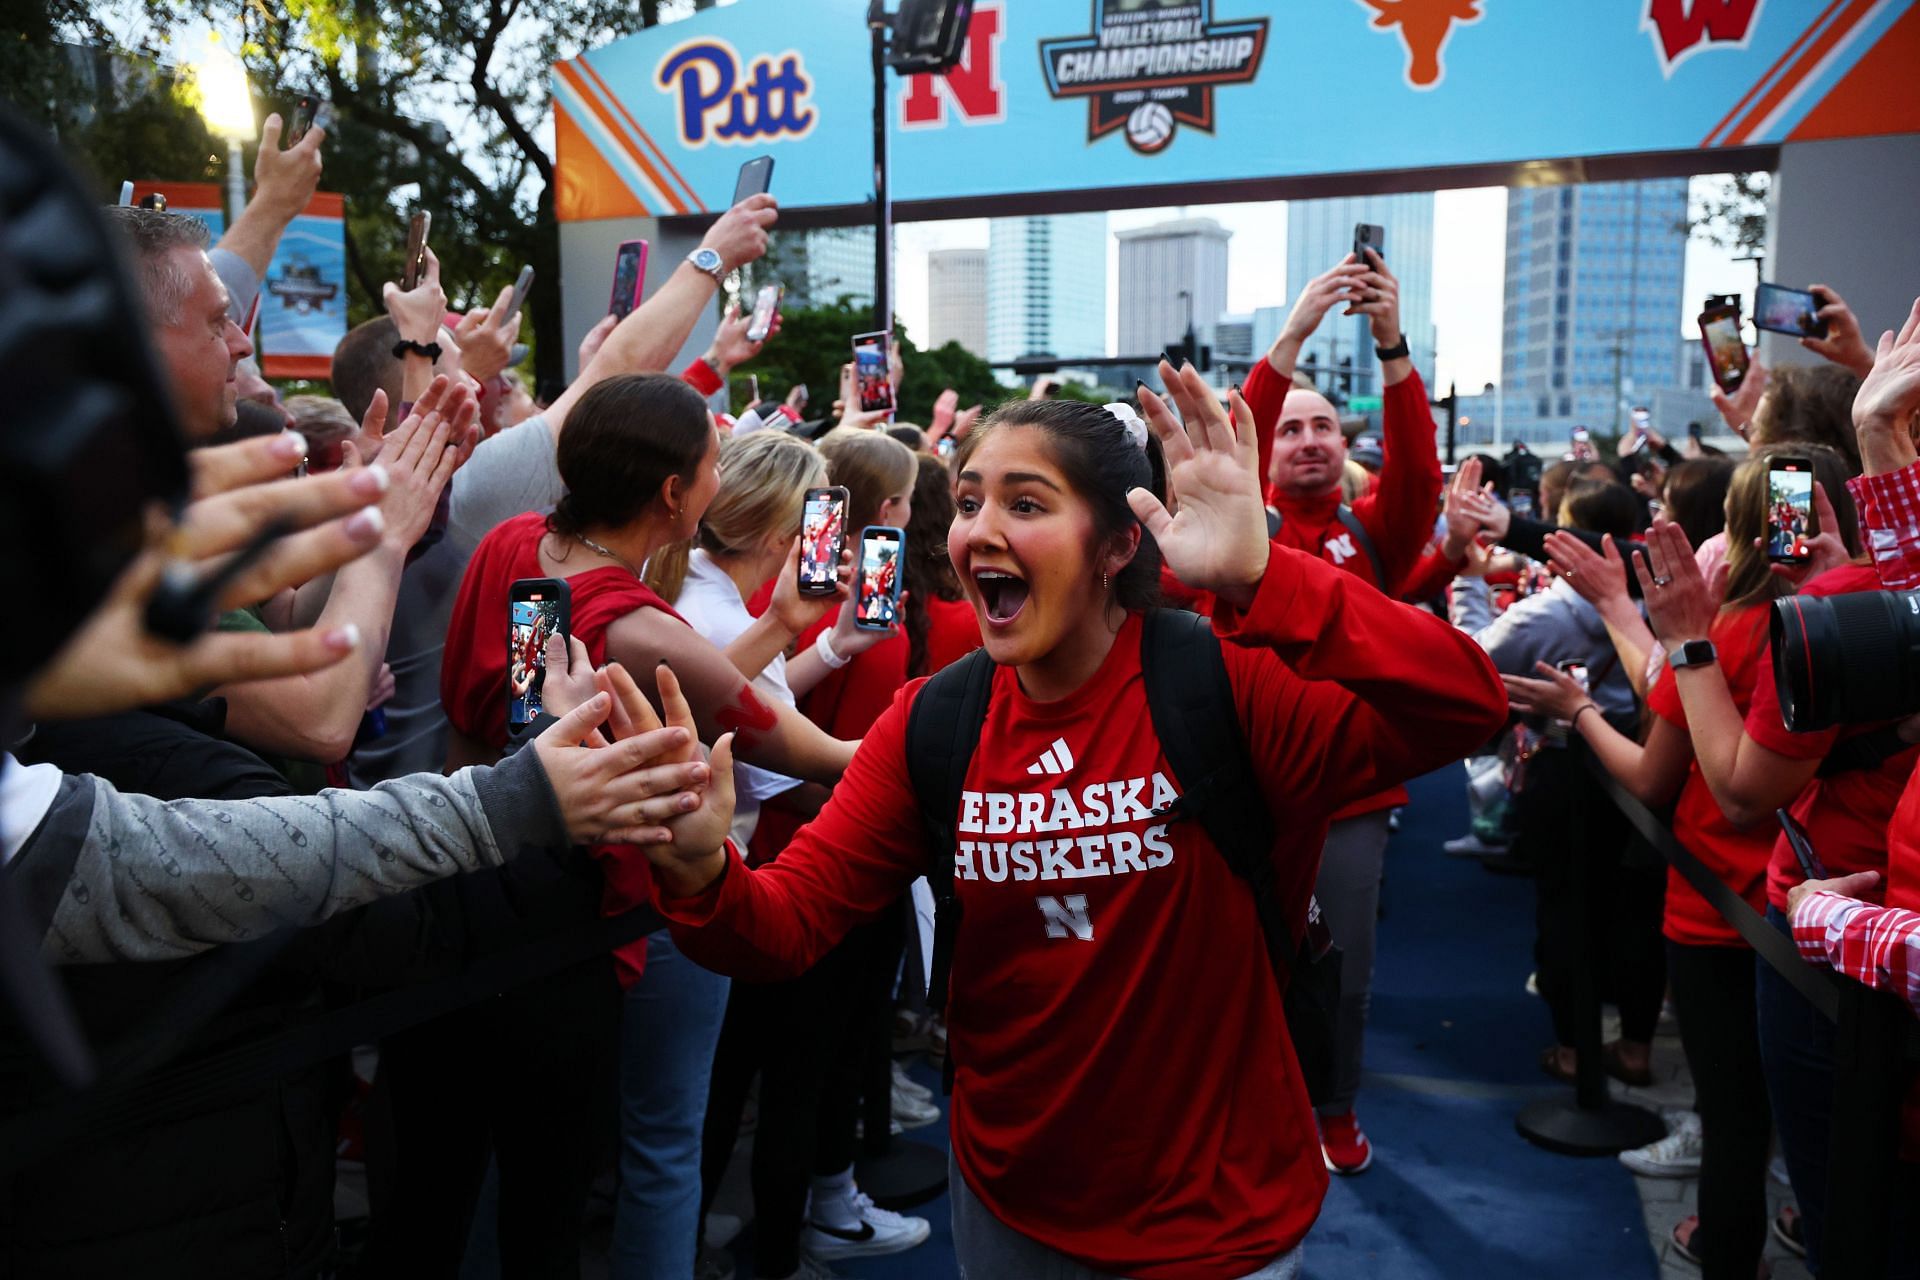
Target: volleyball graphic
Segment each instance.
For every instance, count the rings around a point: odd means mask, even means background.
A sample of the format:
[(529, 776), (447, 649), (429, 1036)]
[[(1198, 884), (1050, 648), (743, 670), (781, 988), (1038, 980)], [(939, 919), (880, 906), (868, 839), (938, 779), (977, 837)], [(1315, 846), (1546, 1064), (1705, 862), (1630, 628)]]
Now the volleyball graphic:
[(1129, 142), (1139, 153), (1150, 154), (1164, 148), (1172, 138), (1175, 126), (1171, 112), (1167, 106), (1158, 102), (1147, 102), (1134, 109), (1128, 117), (1126, 129)]

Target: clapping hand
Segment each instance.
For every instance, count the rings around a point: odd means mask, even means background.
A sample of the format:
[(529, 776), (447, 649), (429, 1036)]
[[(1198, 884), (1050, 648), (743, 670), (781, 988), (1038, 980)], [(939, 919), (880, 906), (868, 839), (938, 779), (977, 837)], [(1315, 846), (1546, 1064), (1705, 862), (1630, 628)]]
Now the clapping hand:
[(1632, 567), (1642, 586), (1642, 597), (1654, 632), (1669, 649), (1697, 640), (1706, 640), (1725, 596), (1727, 567), (1722, 563), (1710, 585), (1697, 563), (1693, 549), (1682, 528), (1670, 521), (1657, 521), (1646, 534), (1646, 565), (1636, 556)]
[(1583, 540), (1562, 530), (1546, 535), (1545, 544), (1551, 569), (1579, 595), (1604, 613), (1607, 605), (1629, 600), (1625, 565), (1612, 534), (1602, 535), (1602, 550), (1597, 552)]

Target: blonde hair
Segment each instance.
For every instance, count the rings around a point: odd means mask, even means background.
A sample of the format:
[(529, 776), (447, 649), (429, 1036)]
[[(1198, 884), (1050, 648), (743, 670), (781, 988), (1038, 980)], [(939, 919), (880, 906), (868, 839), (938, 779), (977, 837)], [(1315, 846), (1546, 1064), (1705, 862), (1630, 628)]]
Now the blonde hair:
[(1344, 465), (1340, 483), (1343, 501), (1350, 505), (1369, 492), (1370, 482), (1369, 474), (1361, 464), (1349, 458)]
[(827, 466), (831, 484), (848, 488), (849, 494), (846, 528), (853, 533), (875, 522), (886, 500), (912, 491), (918, 473), (913, 450), (879, 431), (836, 428), (821, 438), (817, 447)]
[(691, 549), (696, 545), (716, 556), (738, 555), (773, 535), (798, 536), (806, 490), (827, 484), (827, 464), (813, 445), (783, 432), (767, 431), (724, 441), (720, 455), (722, 474), (719, 490), (703, 516), (694, 538), (656, 550), (645, 566), (642, 580), (669, 602), (677, 599), (685, 583)]

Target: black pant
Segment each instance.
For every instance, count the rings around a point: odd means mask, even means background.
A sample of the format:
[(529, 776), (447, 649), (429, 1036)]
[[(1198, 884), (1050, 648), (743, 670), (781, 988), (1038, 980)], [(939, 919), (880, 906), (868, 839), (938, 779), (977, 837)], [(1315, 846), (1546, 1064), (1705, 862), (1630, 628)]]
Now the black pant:
[(394, 1151), (391, 1201), (375, 1205), (367, 1261), (375, 1275), (410, 1279), (457, 1276), (491, 1153), (499, 1170), (499, 1252), (502, 1276), (578, 1277), (584, 1204), (596, 1158), (610, 1142), (621, 995), (610, 958), (602, 957), (388, 1038), (381, 1046), (380, 1072), (391, 1093)]
[(1702, 1124), (1703, 1152), (1698, 1195), (1699, 1229), (1694, 1241), (1706, 1280), (1748, 1280), (1755, 1275), (1766, 1233), (1766, 1179), (1771, 1123), (1758, 1037), (1754, 955), (1748, 948), (1685, 945), (1668, 942), (1668, 970), (1686, 1059), (1694, 1081), (1697, 1111)]
[(786, 1275), (798, 1267), (798, 1247), (811, 1177), (838, 1173), (853, 1164), (861, 1062), (867, 1038), (862, 1034), (875, 966), (883, 963), (889, 938), (897, 954), (898, 920), (891, 917), (855, 928), (799, 979), (773, 983), (734, 981), (713, 1067), (703, 1143), (702, 1214), (710, 1207), (735, 1145), (743, 1105), (756, 1072), (761, 1076), (751, 1175), (754, 1204), (754, 1267), (759, 1275)]

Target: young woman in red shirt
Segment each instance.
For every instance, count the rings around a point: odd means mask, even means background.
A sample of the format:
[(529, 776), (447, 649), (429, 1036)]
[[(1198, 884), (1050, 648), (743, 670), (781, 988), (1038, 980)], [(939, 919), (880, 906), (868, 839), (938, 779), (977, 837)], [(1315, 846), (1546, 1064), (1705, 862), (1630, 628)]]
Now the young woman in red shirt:
[[(1675, 800), (1672, 833), (1757, 912), (1765, 911), (1767, 871), (1776, 839), (1770, 826), (1739, 826), (1724, 812), (1694, 750), (1689, 715), (1705, 708), (1698, 696), (1683, 697), (1680, 681), (1699, 682), (1704, 666), (1715, 665), (1737, 718), (1747, 718), (1759, 685), (1773, 678), (1765, 657), (1770, 602), (1793, 591), (1790, 581), (1772, 573), (1761, 539), (1766, 529), (1768, 466), (1771, 456), (1814, 452), (1803, 444), (1760, 449), (1737, 469), (1727, 499), (1728, 558), (1712, 589), (1701, 574), (1683, 532), (1667, 521), (1648, 534), (1648, 567), (1635, 562), (1652, 626), (1669, 655), (1647, 698), (1654, 716), (1644, 744), (1613, 730), (1573, 678), (1541, 664), (1547, 680), (1505, 677), (1515, 708), (1571, 721), (1609, 772), (1644, 803), (1655, 807)], [(1765, 1181), (1771, 1118), (1759, 1048), (1754, 955), (1737, 931), (1675, 869), (1669, 869), (1664, 919), (1670, 984), (1703, 1133), (1698, 1214), (1674, 1227), (1675, 1247), (1699, 1261), (1708, 1280), (1747, 1280), (1755, 1274), (1766, 1233)], [(1830, 486), (1845, 480), (1832, 459), (1816, 452), (1816, 476)]]
[[(1250, 894), (1197, 822), (1168, 807), (1179, 797), (1147, 708), (1141, 665), (1142, 611), (1153, 605), (1162, 554), (1185, 585), (1217, 596), (1214, 620), (1252, 767), (1279, 820), (1273, 859), (1277, 897), (1298, 934), (1329, 815), (1344, 804), (1464, 755), (1505, 721), (1505, 702), (1490, 662), (1466, 637), (1317, 558), (1268, 542), (1249, 411), (1236, 395), (1232, 421), (1196, 372), (1162, 367), (1187, 428), (1150, 391), (1141, 395), (1155, 434), (1098, 406), (1046, 400), (1006, 404), (963, 445), (949, 552), (998, 667), (957, 819), (956, 889), (961, 907), (949, 1001), (956, 1254), (970, 1275), (1123, 1275), (1155, 1280), (1294, 1276), (1328, 1178)], [(913, 684), (876, 724), (819, 817), (771, 865), (749, 870), (724, 843), (730, 801), (730, 743), (716, 744), (708, 803), (666, 828), (636, 828), (660, 876), (661, 904), (686, 952), (734, 975), (794, 973), (892, 900), (929, 865), (926, 837), (905, 754)]]

